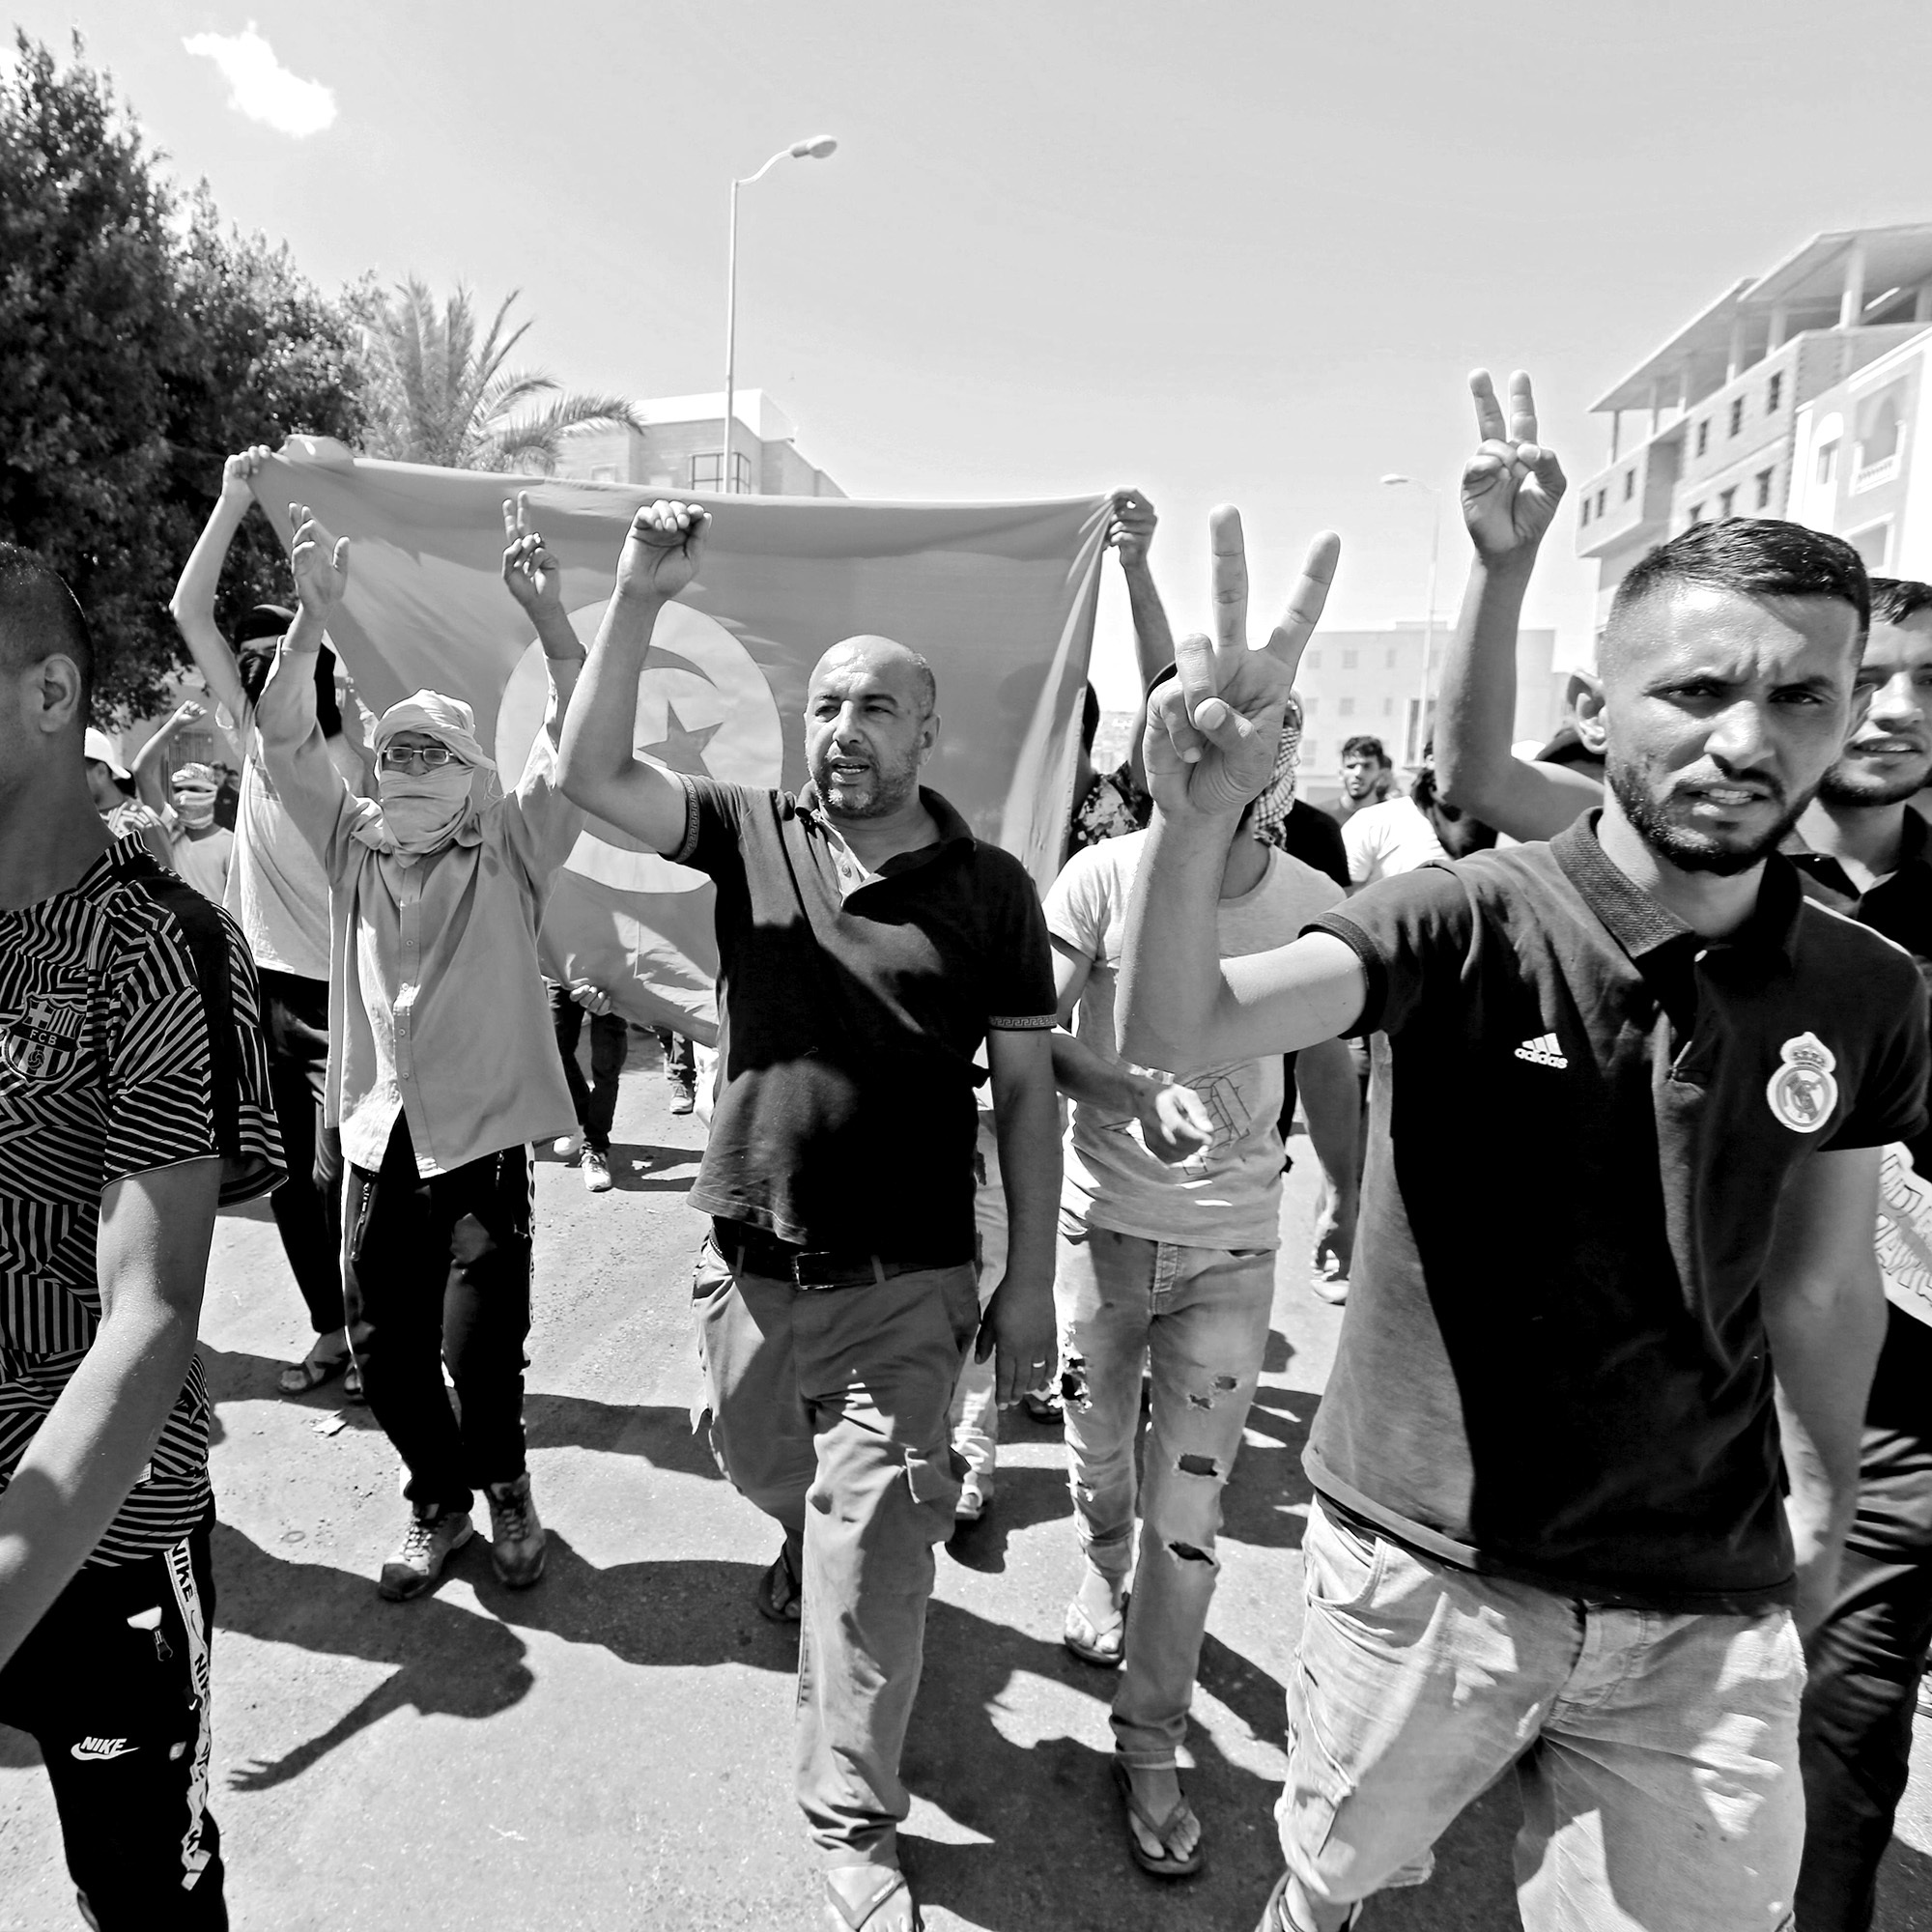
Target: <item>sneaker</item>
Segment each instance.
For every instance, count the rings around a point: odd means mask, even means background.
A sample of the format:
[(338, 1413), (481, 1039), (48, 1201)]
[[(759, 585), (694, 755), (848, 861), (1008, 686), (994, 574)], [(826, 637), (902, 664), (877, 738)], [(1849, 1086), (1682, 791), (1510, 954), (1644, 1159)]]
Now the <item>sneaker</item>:
[(593, 1192), (609, 1191), (613, 1185), (608, 1151), (585, 1147), (582, 1152), (581, 1163), (583, 1182), (587, 1190)]
[(695, 1111), (695, 1089), (678, 1081), (672, 1084), (672, 1092), (668, 1103), (668, 1112), (674, 1116), (689, 1116)]
[(567, 1164), (576, 1160), (583, 1143), (583, 1136), (580, 1131), (555, 1138), (553, 1144), (553, 1152), (560, 1160)]
[(379, 1594), (387, 1601), (402, 1601), (421, 1595), (436, 1582), (448, 1556), (463, 1546), (474, 1532), (469, 1512), (440, 1509), (432, 1505), (412, 1505), (409, 1526), (398, 1551), (383, 1565), (379, 1579)]
[(1345, 1306), (1348, 1300), (1350, 1284), (1347, 1276), (1322, 1273), (1311, 1276), (1309, 1285), (1313, 1293), (1320, 1299), (1332, 1306)]
[(489, 1485), (486, 1490), (491, 1517), (492, 1563), (499, 1579), (512, 1588), (525, 1588), (536, 1582), (544, 1573), (547, 1536), (535, 1511), (528, 1471), (513, 1481)]
[(955, 1509), (955, 1521), (959, 1523), (975, 1523), (983, 1517), (992, 1500), (990, 1492), (983, 1487), (983, 1480), (979, 1472), (969, 1470), (962, 1480), (961, 1494)]

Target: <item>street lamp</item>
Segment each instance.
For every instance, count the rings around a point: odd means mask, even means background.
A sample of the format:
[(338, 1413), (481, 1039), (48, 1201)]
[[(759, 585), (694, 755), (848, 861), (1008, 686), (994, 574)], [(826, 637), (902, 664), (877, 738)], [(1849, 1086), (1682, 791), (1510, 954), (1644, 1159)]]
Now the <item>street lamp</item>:
[(732, 434), (735, 386), (735, 295), (739, 187), (757, 182), (779, 161), (788, 158), (825, 158), (835, 152), (838, 144), (835, 136), (821, 135), (798, 141), (773, 155), (753, 176), (732, 181), (729, 201), (729, 238), (727, 259), (727, 306), (724, 437), (721, 488), (725, 495), (732, 492)]
[(1411, 762), (1419, 762), (1421, 751), (1429, 736), (1429, 712), (1435, 617), (1436, 598), (1441, 499), (1437, 489), (1414, 477), (1400, 473), (1387, 473), (1379, 479), (1384, 487), (1413, 487), (1426, 493), (1432, 499), (1433, 513), (1420, 693), (1415, 741), (1410, 745)]

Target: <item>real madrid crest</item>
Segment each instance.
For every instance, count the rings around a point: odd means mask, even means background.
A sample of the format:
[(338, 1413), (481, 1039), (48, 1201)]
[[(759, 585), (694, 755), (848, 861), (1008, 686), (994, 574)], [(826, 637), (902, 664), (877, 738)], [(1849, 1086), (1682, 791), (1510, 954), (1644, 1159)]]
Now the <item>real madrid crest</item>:
[(1767, 1083), (1767, 1099), (1774, 1115), (1781, 1124), (1799, 1133), (1814, 1133), (1833, 1116), (1839, 1093), (1834, 1075), (1835, 1057), (1815, 1035), (1805, 1032), (1784, 1042), (1779, 1051), (1781, 1064)]

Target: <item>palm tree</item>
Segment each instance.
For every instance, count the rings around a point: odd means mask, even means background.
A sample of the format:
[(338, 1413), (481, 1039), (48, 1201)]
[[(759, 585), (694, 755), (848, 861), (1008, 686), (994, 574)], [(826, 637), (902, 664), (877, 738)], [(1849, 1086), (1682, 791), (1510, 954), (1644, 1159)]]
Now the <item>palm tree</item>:
[[(507, 359), (531, 325), (526, 321), (505, 335), (506, 318), (520, 291), (506, 298), (478, 341), (478, 320), (469, 290), (460, 285), (441, 309), (426, 284), (412, 275), (390, 295), (371, 291), (361, 303), (370, 414), (366, 444), (370, 454), (412, 462), (470, 469), (553, 471), (564, 438), (571, 430), (625, 425), (641, 430), (645, 424), (634, 404), (618, 396), (566, 392), (547, 371), (506, 368)], [(542, 407), (514, 413), (541, 397)]]

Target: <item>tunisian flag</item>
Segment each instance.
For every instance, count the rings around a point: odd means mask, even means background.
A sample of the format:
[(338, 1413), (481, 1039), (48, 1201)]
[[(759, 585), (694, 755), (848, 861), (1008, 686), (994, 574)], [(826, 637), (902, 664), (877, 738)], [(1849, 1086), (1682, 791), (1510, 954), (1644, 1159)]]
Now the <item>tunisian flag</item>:
[[(938, 680), (942, 731), (923, 780), (952, 802), (975, 832), (1015, 853), (1044, 890), (1059, 863), (1076, 756), (1108, 507), (1106, 497), (1029, 504), (894, 505), (832, 499), (687, 497), (713, 511), (701, 579), (661, 616), (639, 689), (636, 750), (672, 769), (757, 786), (803, 784), (802, 720), (808, 675), (824, 649), (849, 635), (882, 634), (924, 654)], [(540, 723), (548, 684), (534, 631), (500, 581), (503, 499), (527, 491), (531, 521), (564, 569), (564, 603), (587, 646), (613, 589), (618, 554), (635, 510), (664, 491), (606, 483), (461, 471), (358, 458), (333, 440), (295, 437), (255, 478), (255, 497), (287, 538), (289, 504), (307, 503), (334, 534), (351, 538), (349, 587), (328, 627), (365, 702), (377, 712), (421, 687), (468, 700), (506, 784), (515, 784)], [(593, 818), (557, 879), (539, 941), (546, 972), (596, 981), (630, 1018), (715, 1039), (713, 891), (703, 874), (667, 862), (613, 827)]]

